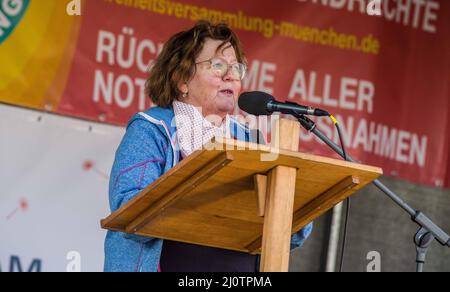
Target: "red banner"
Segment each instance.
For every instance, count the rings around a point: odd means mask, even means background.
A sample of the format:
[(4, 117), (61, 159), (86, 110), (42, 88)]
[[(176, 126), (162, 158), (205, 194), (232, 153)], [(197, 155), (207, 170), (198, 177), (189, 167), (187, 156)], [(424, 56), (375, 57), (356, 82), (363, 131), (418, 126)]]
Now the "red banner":
[[(62, 113), (109, 123), (124, 124), (134, 112), (144, 110), (151, 105), (143, 90), (148, 65), (155, 59), (163, 44), (174, 33), (191, 27), (198, 19), (227, 22), (240, 37), (249, 61), (249, 71), (244, 83), (244, 90), (261, 90), (272, 94), (280, 100), (288, 100), (326, 109), (334, 114), (341, 123), (347, 149), (353, 157), (366, 163), (383, 167), (386, 174), (421, 183), (437, 186), (450, 186), (449, 130), (450, 90), (450, 2), (434, 0), (423, 1), (403, 0), (288, 0), (284, 1), (256, 0), (237, 1), (161, 0), (120, 1), (116, 0), (88, 0), (83, 2), (81, 22), (65, 87), (56, 111)], [(302, 133), (301, 151), (331, 156), (330, 150), (316, 141), (310, 134)], [(339, 140), (331, 122), (325, 119), (318, 119), (318, 127), (332, 139)]]

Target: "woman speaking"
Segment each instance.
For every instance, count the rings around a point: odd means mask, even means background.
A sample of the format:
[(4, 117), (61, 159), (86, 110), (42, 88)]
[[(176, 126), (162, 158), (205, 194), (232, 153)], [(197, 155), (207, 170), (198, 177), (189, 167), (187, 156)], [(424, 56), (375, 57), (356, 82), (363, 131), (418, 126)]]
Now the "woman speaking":
[[(213, 25), (209, 22), (201, 21), (192, 28), (174, 35), (167, 41), (150, 72), (150, 76), (146, 83), (146, 92), (156, 106), (149, 109), (145, 112), (135, 114), (128, 123), (126, 132), (117, 151), (110, 178), (109, 189), (110, 208), (114, 212), (186, 157), (217, 135), (247, 141), (252, 141), (249, 129), (239, 123), (232, 116), (246, 71), (246, 62), (240, 42), (235, 34), (224, 24)], [(152, 271), (211, 272), (215, 271), (228, 272), (250, 272), (258, 270), (258, 256), (238, 252), (162, 240), (109, 231), (105, 241), (105, 271)], [(311, 224), (292, 237), (292, 248), (301, 246), (311, 231)]]

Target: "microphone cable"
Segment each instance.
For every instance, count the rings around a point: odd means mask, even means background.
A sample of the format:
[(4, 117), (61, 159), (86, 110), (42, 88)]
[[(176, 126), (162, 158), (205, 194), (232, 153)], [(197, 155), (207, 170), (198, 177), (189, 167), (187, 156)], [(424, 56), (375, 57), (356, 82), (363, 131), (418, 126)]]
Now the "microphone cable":
[[(344, 228), (342, 241), (341, 252), (341, 256), (340, 263), (339, 272), (343, 273), (344, 259), (346, 250), (346, 246), (348, 231), (348, 224), (350, 213), (351, 200), (349, 196), (346, 200), (346, 213), (344, 221)], [(343, 139), (343, 138), (339, 124), (336, 118), (332, 115), (329, 116), (333, 123), (336, 127), (340, 142), (345, 162), (346, 160), (347, 162), (347, 155), (345, 149), (345, 145)]]

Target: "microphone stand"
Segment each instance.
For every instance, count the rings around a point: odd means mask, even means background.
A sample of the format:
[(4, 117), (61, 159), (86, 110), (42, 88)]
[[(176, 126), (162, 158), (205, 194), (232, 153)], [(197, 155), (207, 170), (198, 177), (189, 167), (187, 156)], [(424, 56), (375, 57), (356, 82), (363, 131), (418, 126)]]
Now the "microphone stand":
[[(450, 236), (447, 234), (421, 211), (419, 210), (415, 210), (406, 203), (397, 195), (377, 179), (373, 181), (373, 184), (384, 193), (411, 216), (412, 221), (419, 225), (420, 227), (414, 237), (414, 243), (416, 247), (416, 261), (417, 265), (416, 272), (423, 272), (427, 251), (434, 239), (437, 239), (440, 244), (445, 247), (445, 246), (450, 247)], [(341, 156), (344, 157), (342, 149), (327, 137), (318, 129), (313, 121), (304, 115), (293, 111), (291, 114), (296, 117), (302, 126), (308, 131), (313, 133), (337, 153)], [(359, 163), (352, 158), (352, 157), (347, 154), (347, 161)]]

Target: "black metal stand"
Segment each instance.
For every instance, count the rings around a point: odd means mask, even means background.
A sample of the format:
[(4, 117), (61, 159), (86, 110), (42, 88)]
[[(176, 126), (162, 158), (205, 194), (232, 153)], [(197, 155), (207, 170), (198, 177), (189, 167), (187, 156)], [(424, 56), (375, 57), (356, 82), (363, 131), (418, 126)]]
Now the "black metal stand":
[[(397, 195), (377, 179), (372, 183), (378, 188), (409, 214), (410, 214), (412, 221), (419, 225), (420, 227), (414, 238), (414, 242), (416, 246), (417, 254), (416, 258), (417, 266), (417, 272), (423, 272), (427, 250), (435, 238), (440, 244), (444, 246), (450, 247), (450, 236), (446, 233), (422, 212), (411, 207), (406, 203)], [(344, 156), (342, 149), (327, 137), (319, 130), (317, 128), (315, 124), (312, 120), (305, 116), (294, 112), (292, 115), (296, 117), (304, 128), (308, 131), (313, 133), (337, 153), (344, 158)], [(360, 163), (352, 158), (352, 157), (347, 154), (347, 161)]]
[(417, 267), (416, 270), (418, 272), (423, 272), (426, 256), (428, 249), (435, 238), (433, 236), (429, 231), (424, 228), (420, 228), (419, 230), (414, 237), (414, 241), (416, 245), (416, 253), (417, 251), (416, 260)]

